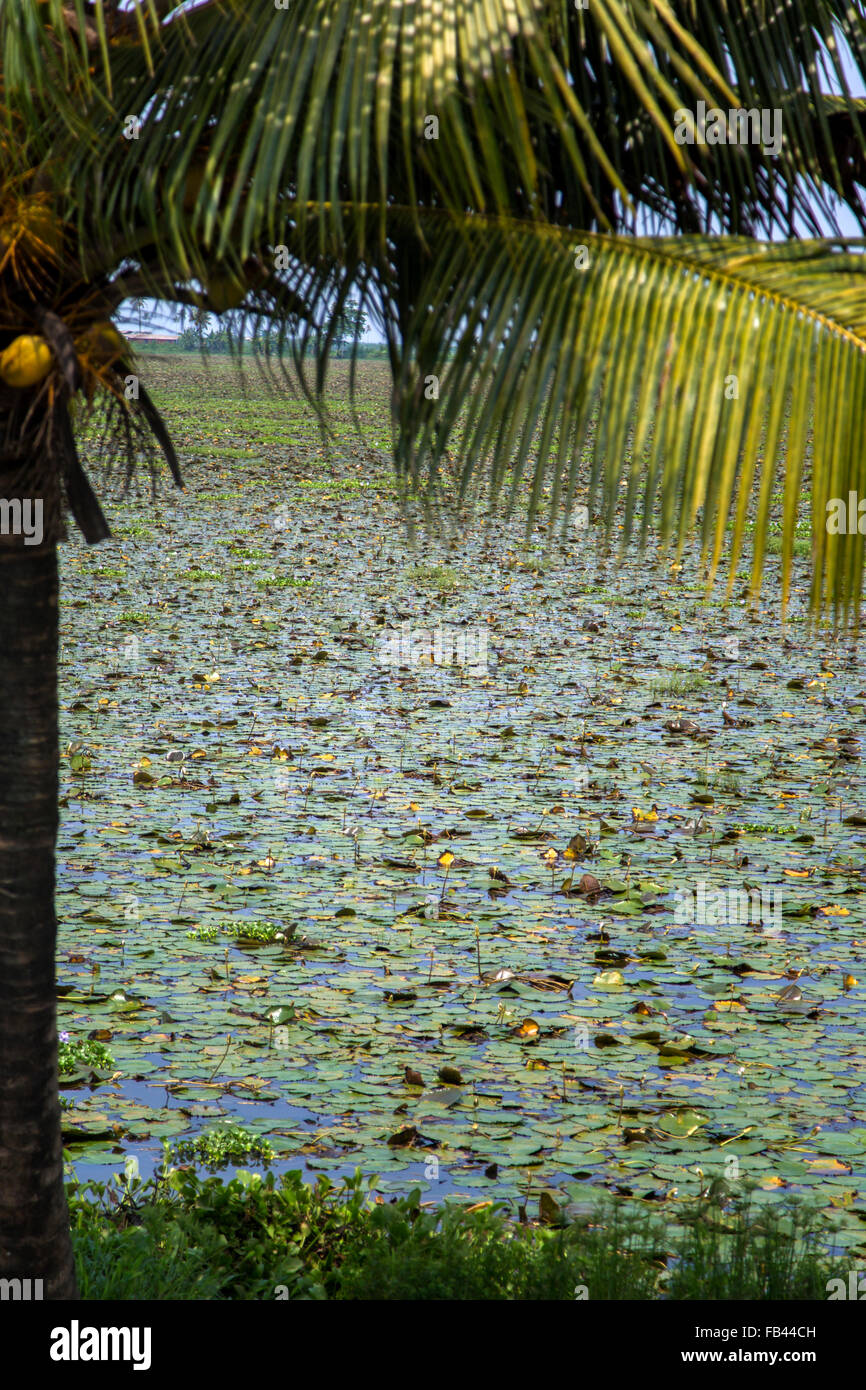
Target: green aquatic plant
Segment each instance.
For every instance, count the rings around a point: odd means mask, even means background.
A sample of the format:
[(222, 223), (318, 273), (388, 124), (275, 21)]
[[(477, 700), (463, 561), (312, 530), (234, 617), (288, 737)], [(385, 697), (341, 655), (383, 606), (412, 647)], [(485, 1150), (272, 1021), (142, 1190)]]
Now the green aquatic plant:
[(166, 1146), (167, 1162), (197, 1161), (210, 1170), (223, 1167), (232, 1162), (258, 1160), (267, 1163), (275, 1157), (274, 1150), (268, 1141), (252, 1134), (235, 1124), (226, 1124), (224, 1127), (204, 1132), (192, 1139), (182, 1140), (172, 1146)]
[(68, 1034), (61, 1033), (58, 1051), (58, 1069), (61, 1076), (74, 1074), (82, 1069), (109, 1070), (114, 1067), (114, 1059), (108, 1048), (101, 1042), (89, 1039), (70, 1041)]

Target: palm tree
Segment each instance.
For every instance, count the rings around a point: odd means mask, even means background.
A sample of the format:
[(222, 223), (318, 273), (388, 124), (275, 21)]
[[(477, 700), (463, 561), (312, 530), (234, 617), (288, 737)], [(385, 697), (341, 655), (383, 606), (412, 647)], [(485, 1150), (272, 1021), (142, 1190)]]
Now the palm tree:
[(0, 343), (31, 370), (0, 356), (0, 461), (6, 499), (44, 502), (42, 543), (0, 534), (0, 701), (6, 717), (0, 767), (0, 1274), (43, 1277), (49, 1298), (74, 1297), (75, 1281), (63, 1199), (54, 1002), (54, 847), (57, 823), (56, 548), (67, 509), (91, 543), (109, 530), (76, 454), (70, 407), (75, 398), (102, 403), (108, 445), (130, 466), (156, 443), (180, 478), (168, 435), (144, 388), (128, 401), (122, 387), (134, 364), (128, 346), (104, 326), (124, 300), (142, 296), (275, 328), (303, 364), (315, 358), (314, 399), (348, 305), (355, 303), (385, 334), (394, 381), (395, 460), (402, 479), (436, 502), (439, 465), (452, 436), (459, 437), (461, 498), (482, 486), (514, 506), (528, 479), (530, 516), (546, 503), (566, 526), (575, 489), (599, 490), (608, 523), (619, 504), (626, 537), (657, 524), (682, 547), (697, 532), (712, 570), (723, 559), (734, 576), (748, 525), (753, 529), (753, 587), (759, 584), (777, 478), (782, 477), (783, 572), (788, 580), (800, 491), (809, 487), (813, 525), (813, 600), (849, 617), (862, 589), (860, 538), (826, 535), (825, 502), (866, 486), (862, 403), (866, 386), (866, 288), (859, 245), (839, 243), (835, 217), (843, 206), (865, 232), (866, 141), (836, 37), (843, 37), (861, 79), (866, 70), (866, 30), (847, 0), (681, 1), (595, 0), (586, 10), (554, 0), (446, 0), (438, 7), (349, 0), (294, 0), (285, 9), (211, 3), (9, 0), (0, 10)]
[(367, 316), (363, 308), (353, 305), (347, 304), (336, 327), (334, 338), (334, 346), (341, 357), (345, 354), (346, 345), (356, 340), (360, 340), (367, 328)]
[(137, 314), (138, 318), (138, 328), (139, 336), (142, 332), (142, 316), (143, 310), (147, 302), (146, 297), (142, 295), (138, 295), (131, 299), (130, 306)]

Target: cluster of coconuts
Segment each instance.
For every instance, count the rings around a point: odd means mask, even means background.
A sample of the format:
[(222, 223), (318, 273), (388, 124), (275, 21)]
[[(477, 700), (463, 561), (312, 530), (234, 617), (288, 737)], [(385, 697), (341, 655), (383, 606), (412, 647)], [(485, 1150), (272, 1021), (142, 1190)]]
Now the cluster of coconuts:
[[(8, 386), (20, 389), (30, 388), (40, 383), (48, 374), (52, 367), (54, 359), (51, 347), (43, 337), (33, 334), (22, 334), (15, 338), (0, 355), (0, 379)], [(117, 358), (128, 350), (127, 340), (110, 322), (96, 323), (84, 333), (75, 345), (78, 356), (96, 355), (103, 359)]]
[(25, 388), (37, 385), (48, 373), (53, 363), (53, 355), (49, 346), (45, 339), (37, 335), (19, 335), (0, 355), (0, 378), (6, 385), (17, 388)]
[[(23, 197), (4, 207), (0, 216), (0, 263), (4, 263), (13, 243), (20, 243), (26, 257), (53, 260), (59, 254), (62, 244), (62, 228), (52, 209), (41, 194)], [(50, 372), (54, 364), (54, 354), (48, 340), (37, 334), (20, 334), (0, 354), (0, 381), (11, 388), (26, 389), (38, 385)], [(95, 361), (105, 364), (127, 355), (130, 349), (127, 341), (109, 320), (91, 324), (75, 342), (76, 353), (81, 359)]]

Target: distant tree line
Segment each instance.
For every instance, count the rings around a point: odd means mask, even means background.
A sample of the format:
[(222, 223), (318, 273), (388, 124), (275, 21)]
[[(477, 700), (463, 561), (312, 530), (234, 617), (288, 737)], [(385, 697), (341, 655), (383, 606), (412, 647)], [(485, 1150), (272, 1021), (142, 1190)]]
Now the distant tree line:
[[(227, 354), (236, 340), (227, 328), (218, 326), (211, 328), (211, 315), (201, 308), (190, 311), (188, 326), (178, 336), (175, 347), (182, 351), (204, 351)], [(355, 337), (359, 338), (366, 330), (368, 322), (366, 312), (358, 306), (351, 305), (346, 307), (335, 328), (332, 351), (334, 357), (346, 356)], [(275, 328), (268, 332), (256, 334), (249, 342), (254, 351), (275, 354), (279, 352), (279, 334)], [(360, 358), (386, 358), (386, 344), (359, 342), (356, 351)], [(288, 356), (291, 352), (291, 343), (286, 339), (283, 351)]]

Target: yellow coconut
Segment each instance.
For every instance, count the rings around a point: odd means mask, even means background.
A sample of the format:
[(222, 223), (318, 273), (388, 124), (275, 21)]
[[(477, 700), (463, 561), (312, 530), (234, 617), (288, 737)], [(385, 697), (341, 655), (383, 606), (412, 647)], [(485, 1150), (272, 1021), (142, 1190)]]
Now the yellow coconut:
[(49, 344), (39, 335), (20, 335), (0, 355), (0, 377), (6, 385), (18, 388), (32, 387), (40, 382), (48, 374), (53, 362), (53, 356)]

